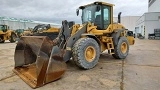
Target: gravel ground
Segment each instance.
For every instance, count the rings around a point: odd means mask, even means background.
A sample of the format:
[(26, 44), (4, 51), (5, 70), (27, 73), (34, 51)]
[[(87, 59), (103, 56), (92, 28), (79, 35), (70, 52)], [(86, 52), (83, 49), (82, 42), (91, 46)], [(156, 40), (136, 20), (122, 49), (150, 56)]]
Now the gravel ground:
[[(103, 53), (100, 58), (99, 62), (96, 67), (90, 70), (82, 70), (77, 67), (72, 60), (68, 62), (67, 63), (67, 70), (65, 74), (61, 79), (54, 82), (52, 82), (42, 87), (35, 89), (38, 90), (159, 90), (160, 88), (160, 41), (156, 40), (142, 40), (136, 39), (136, 41), (135, 45), (131, 46), (130, 45), (130, 50), (129, 54), (127, 58), (123, 60), (117, 60), (115, 59), (111, 56), (106, 53)], [(33, 89), (31, 88), (23, 81), (16, 75), (12, 72), (12, 70), (14, 66), (14, 51), (16, 44), (7, 42), (3, 44), (0, 44), (0, 90), (29, 90)]]

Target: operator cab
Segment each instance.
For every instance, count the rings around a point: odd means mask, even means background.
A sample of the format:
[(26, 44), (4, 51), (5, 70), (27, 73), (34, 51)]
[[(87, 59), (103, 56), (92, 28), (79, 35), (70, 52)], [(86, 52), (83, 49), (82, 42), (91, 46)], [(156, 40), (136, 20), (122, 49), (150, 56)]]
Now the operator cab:
[(99, 30), (106, 30), (110, 24), (111, 24), (113, 20), (112, 19), (113, 15), (112, 17), (113, 13), (112, 15), (113, 12), (112, 11), (113, 5), (111, 4), (106, 3), (102, 2), (95, 2), (93, 3), (88, 5), (82, 6), (81, 5), (77, 11), (77, 16), (79, 13), (79, 9), (82, 9), (82, 15), (81, 20), (82, 18), (82, 23), (84, 23), (88, 22), (95, 23), (93, 24), (98, 27), (96, 28)]
[(0, 25), (0, 30), (2, 30), (4, 32), (8, 31), (7, 30), (7, 25)]

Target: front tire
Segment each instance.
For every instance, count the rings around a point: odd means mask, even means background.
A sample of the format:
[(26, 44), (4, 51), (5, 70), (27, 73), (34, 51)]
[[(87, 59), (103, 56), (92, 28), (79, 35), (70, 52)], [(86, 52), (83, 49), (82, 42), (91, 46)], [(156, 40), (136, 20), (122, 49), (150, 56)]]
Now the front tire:
[(73, 54), (73, 59), (76, 64), (77, 65), (81, 68), (86, 69), (90, 69), (94, 67), (95, 67), (98, 62), (100, 54), (100, 48), (96, 40), (95, 40), (91, 38), (82, 38), (78, 40), (74, 45), (72, 50)]
[(0, 43), (4, 43), (6, 41), (4, 40), (2, 41), (0, 41)]
[(9, 41), (12, 43), (16, 42), (16, 39), (17, 37), (15, 33), (11, 33), (11, 36)]
[(117, 59), (125, 59), (127, 57), (129, 50), (129, 43), (126, 37), (120, 37), (120, 38), (117, 45), (115, 46), (114, 47), (115, 54), (112, 54), (113, 57)]
[(5, 41), (4, 39), (3, 41), (3, 36), (0, 36), (0, 43), (4, 43)]

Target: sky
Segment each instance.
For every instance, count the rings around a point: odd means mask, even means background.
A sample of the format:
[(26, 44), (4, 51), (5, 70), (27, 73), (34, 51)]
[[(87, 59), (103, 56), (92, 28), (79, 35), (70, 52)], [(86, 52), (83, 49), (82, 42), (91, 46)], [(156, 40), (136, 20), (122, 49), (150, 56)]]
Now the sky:
[[(76, 23), (80, 23), (81, 21), (81, 15), (77, 16), (76, 13), (76, 9), (80, 6), (88, 4), (98, 0), (0, 0), (0, 16), (12, 17), (20, 19), (26, 19), (40, 21), (56, 23), (61, 23), (62, 20), (75, 21)], [(122, 12), (122, 16), (140, 16), (144, 14), (144, 13), (148, 11), (148, 0), (100, 0), (105, 2), (114, 4), (114, 16), (116, 17), (119, 12)]]

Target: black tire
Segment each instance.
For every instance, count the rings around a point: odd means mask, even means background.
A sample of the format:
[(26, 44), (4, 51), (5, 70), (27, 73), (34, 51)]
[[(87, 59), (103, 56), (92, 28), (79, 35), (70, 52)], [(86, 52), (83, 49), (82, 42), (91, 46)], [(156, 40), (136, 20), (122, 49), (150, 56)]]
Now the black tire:
[[(129, 50), (129, 43), (126, 37), (120, 37), (120, 38), (117, 45), (114, 47), (115, 49), (114, 48), (115, 54), (112, 54), (113, 57), (117, 59), (125, 59), (127, 57)], [(121, 47), (122, 43), (123, 45), (125, 42), (126, 48), (125, 52), (122, 52)]]
[[(90, 69), (94, 67), (95, 67), (98, 62), (100, 54), (100, 48), (96, 40), (95, 40), (91, 38), (82, 38), (78, 40), (74, 45), (72, 49), (73, 61), (74, 59), (75, 64), (79, 66), (81, 68), (86, 69)], [(86, 51), (84, 50), (88, 50), (86, 49), (90, 47), (92, 47), (93, 51), (94, 52), (95, 52), (93, 56), (90, 57), (92, 58), (91, 61), (87, 61), (86, 57), (85, 53), (86, 55)]]
[(16, 42), (16, 39), (17, 37), (15, 33), (11, 33), (11, 36), (9, 41), (12, 43)]
[(4, 39), (3, 41), (3, 36), (0, 36), (0, 43), (4, 43), (5, 41)]
[(0, 41), (0, 43), (4, 43), (6, 41), (4, 40), (2, 41)]

